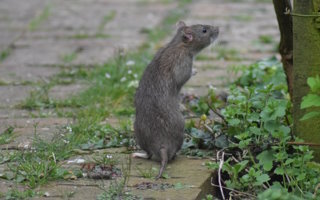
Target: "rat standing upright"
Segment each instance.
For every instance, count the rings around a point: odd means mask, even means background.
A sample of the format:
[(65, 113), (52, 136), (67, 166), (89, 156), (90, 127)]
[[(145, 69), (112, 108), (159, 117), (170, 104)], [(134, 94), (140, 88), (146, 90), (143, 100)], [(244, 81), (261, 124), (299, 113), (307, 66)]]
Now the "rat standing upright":
[(192, 74), (192, 66), (194, 57), (203, 49), (211, 44), (217, 37), (219, 33), (218, 27), (198, 24), (197, 25), (187, 26), (183, 21), (177, 22), (177, 31), (173, 39), (164, 47), (160, 49), (145, 70), (138, 87), (135, 97), (136, 116), (134, 126), (135, 139), (137, 143), (146, 153), (146, 156), (135, 152), (132, 157), (145, 157), (149, 159), (154, 156), (161, 161), (160, 169), (156, 179), (160, 178), (168, 162), (176, 156), (176, 152), (180, 150), (184, 139), (184, 118), (179, 109), (180, 98), (179, 93), (183, 85), (188, 81)]

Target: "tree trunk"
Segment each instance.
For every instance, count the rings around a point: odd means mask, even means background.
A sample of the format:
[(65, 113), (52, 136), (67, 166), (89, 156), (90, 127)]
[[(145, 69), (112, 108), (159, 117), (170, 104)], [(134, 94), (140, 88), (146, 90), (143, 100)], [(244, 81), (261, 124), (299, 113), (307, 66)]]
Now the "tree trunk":
[(280, 38), (279, 53), (281, 54), (283, 67), (286, 75), (287, 80), (288, 90), (291, 98), (292, 100), (293, 84), (293, 34), (292, 19), (291, 15), (285, 13), (290, 12), (291, 12), (292, 8), (290, 0), (273, 0), (274, 7), (276, 14), (278, 22), (280, 32), (281, 40)]
[[(320, 15), (319, 10), (319, 0), (294, 0), (294, 11), (292, 15), (293, 19), (293, 61), (294, 65), (293, 74), (294, 78), (293, 87), (293, 120), (294, 124), (293, 130), (296, 135), (308, 142), (316, 143), (320, 144), (320, 117), (313, 118), (309, 120), (300, 121), (300, 119), (309, 109), (300, 109), (302, 98), (304, 96), (308, 93), (309, 89), (307, 82), (307, 78), (311, 76), (320, 75), (320, 18), (316, 15)], [(315, 153), (317, 161), (320, 161), (320, 149), (318, 148)]]

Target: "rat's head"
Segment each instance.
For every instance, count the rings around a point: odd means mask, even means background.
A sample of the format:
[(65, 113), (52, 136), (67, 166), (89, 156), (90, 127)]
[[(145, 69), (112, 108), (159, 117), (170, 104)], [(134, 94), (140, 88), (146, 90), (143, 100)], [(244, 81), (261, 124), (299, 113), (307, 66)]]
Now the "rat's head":
[(177, 24), (177, 30), (179, 37), (182, 37), (182, 40), (191, 51), (195, 54), (199, 53), (201, 50), (208, 46), (216, 40), (218, 36), (219, 32), (219, 28), (215, 26), (196, 24), (198, 25), (186, 26), (185, 22), (179, 21)]

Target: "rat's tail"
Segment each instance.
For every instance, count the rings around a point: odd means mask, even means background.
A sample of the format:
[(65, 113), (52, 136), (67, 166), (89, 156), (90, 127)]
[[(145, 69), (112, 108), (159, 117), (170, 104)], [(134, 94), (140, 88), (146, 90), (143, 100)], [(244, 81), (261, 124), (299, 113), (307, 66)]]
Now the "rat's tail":
[(160, 151), (161, 164), (160, 168), (159, 173), (156, 178), (156, 180), (160, 178), (161, 177), (163, 172), (166, 167), (168, 161), (168, 157), (167, 150), (166, 148), (161, 148)]

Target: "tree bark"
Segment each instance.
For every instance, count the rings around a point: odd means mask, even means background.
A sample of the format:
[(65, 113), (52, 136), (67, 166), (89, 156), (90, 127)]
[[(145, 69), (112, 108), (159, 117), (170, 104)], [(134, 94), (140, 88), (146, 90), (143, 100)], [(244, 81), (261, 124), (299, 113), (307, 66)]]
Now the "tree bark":
[[(300, 109), (302, 98), (308, 93), (309, 89), (307, 82), (307, 77), (320, 75), (320, 29), (318, 20), (320, 19), (317, 15), (320, 15), (319, 10), (319, 4), (318, 0), (294, 0), (294, 11), (292, 15), (293, 19), (293, 61), (294, 65), (293, 74), (294, 78), (293, 87), (293, 130), (296, 135), (308, 142), (320, 144), (320, 117), (313, 118), (309, 120), (301, 121), (300, 120), (303, 115), (311, 109)], [(316, 160), (320, 162), (320, 149), (314, 149)]]
[(279, 27), (281, 39), (280, 38), (279, 53), (281, 54), (283, 67), (286, 75), (288, 88), (288, 91), (290, 95), (290, 96), (292, 100), (293, 86), (293, 28), (292, 19), (291, 15), (286, 12), (292, 12), (292, 8), (290, 0), (273, 0), (274, 7)]

